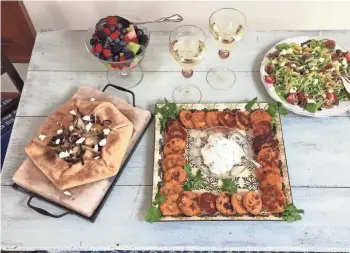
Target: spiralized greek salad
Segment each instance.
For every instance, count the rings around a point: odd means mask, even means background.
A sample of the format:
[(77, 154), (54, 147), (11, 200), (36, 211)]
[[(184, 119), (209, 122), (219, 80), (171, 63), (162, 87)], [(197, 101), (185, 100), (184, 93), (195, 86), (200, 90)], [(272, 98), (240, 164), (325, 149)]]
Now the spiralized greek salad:
[(340, 75), (350, 76), (350, 53), (336, 48), (336, 44), (334, 40), (316, 40), (312, 39), (299, 44), (295, 43), (282, 43), (277, 45), (275, 51), (267, 55), (268, 60), (265, 66), (265, 71), (267, 74), (264, 78), (266, 83), (273, 86), (276, 92), (282, 100), (294, 105), (298, 105), (308, 111), (313, 113), (324, 108), (331, 108), (334, 106), (339, 105), (339, 101), (350, 101), (350, 94), (346, 91), (341, 79)]

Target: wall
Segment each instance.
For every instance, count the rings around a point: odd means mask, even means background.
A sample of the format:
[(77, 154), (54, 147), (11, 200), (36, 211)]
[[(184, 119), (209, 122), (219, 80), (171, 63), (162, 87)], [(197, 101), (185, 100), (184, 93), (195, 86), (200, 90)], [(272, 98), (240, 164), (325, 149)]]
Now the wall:
[[(324, 30), (337, 29), (350, 29), (350, 1), (286, 1), (282, 0), (278, 1), (259, 1), (228, 1), (224, 2), (214, 1), (158, 1), (154, 2), (148, 1), (115, 1), (111, 2), (99, 1), (24, 1), (26, 7), (36, 29), (86, 29), (94, 25), (97, 20), (110, 14), (128, 14), (145, 20), (149, 20), (177, 13), (181, 14), (185, 19), (184, 24), (193, 24), (201, 27), (207, 30), (208, 19), (211, 13), (215, 10), (222, 7), (233, 7), (242, 11), (247, 17), (249, 29), (256, 29), (260, 30), (264, 29), (279, 30), (285, 29), (292, 30), (307, 30), (320, 29)], [(152, 30), (170, 30), (179, 24), (158, 24), (151, 27)]]

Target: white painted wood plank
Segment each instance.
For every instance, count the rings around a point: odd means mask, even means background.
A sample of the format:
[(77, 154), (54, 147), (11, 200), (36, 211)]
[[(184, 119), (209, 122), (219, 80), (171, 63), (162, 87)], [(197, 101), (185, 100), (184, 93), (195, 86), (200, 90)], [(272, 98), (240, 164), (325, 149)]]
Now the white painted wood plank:
[[(350, 146), (350, 117), (340, 117), (324, 119), (317, 119), (302, 117), (282, 117), (282, 126), (289, 170), (291, 183), (292, 186), (330, 187), (350, 187), (349, 179), (350, 175), (349, 167), (347, 158), (349, 154)], [(8, 152), (4, 165), (2, 175), (2, 185), (8, 185), (12, 184), (12, 176), (16, 170), (25, 158), (24, 147), (31, 138), (35, 134), (43, 119), (42, 117), (17, 117), (15, 123), (13, 134), (9, 145)], [(154, 140), (154, 125), (152, 124), (146, 133), (127, 166), (117, 184), (120, 185), (152, 185), (153, 152)]]
[[(2, 169), (1, 178), (1, 185), (12, 185), (13, 183), (12, 178), (15, 172), (23, 162), (27, 156), (24, 151), (24, 148), (27, 144), (37, 132), (44, 118), (45, 117), (17, 117), (15, 121), (10, 142), (8, 148), (5, 161)], [(154, 128), (154, 124), (152, 123), (139, 144), (118, 181), (117, 185), (152, 185), (152, 176), (153, 162)]]
[[(94, 87), (101, 90), (108, 82), (105, 72), (63, 72), (29, 71), (17, 114), (20, 116), (46, 116), (53, 112), (56, 108), (65, 102), (80, 86), (85, 85)], [(248, 101), (257, 96), (259, 101), (271, 101), (260, 80), (259, 72), (236, 72), (236, 82), (232, 88), (228, 91), (221, 91), (211, 88), (206, 81), (206, 73), (202, 72), (195, 72), (190, 82), (196, 85), (202, 90), (202, 103), (209, 102), (243, 102)], [(138, 107), (149, 110), (153, 112), (155, 103), (163, 102), (165, 97), (172, 101), (172, 92), (174, 88), (186, 81), (182, 76), (180, 72), (145, 72), (142, 82), (131, 90), (136, 94), (136, 103)], [(110, 87), (106, 92), (118, 96), (131, 102), (131, 97), (126, 93), (120, 92)]]
[[(27, 79), (16, 116), (46, 116), (53, 112), (56, 108), (62, 104), (71, 97), (78, 88), (83, 85), (91, 86), (101, 90), (108, 82), (105, 72), (75, 72), (31, 71), (27, 74)], [(206, 83), (206, 72), (195, 72), (191, 79), (191, 83), (196, 85), (202, 90), (202, 99), (201, 103), (223, 102), (246, 102), (257, 96), (259, 102), (266, 102), (271, 100), (260, 80), (260, 76), (258, 72), (236, 72), (236, 83), (227, 91), (221, 91), (213, 89)], [(155, 103), (163, 102), (164, 97), (172, 101), (172, 92), (175, 87), (185, 82), (180, 72), (145, 72), (142, 82), (131, 90), (136, 94), (136, 103), (138, 107), (148, 110), (153, 112)], [(131, 98), (128, 94), (109, 88), (107, 92), (114, 95), (131, 102)], [(350, 111), (342, 115), (350, 116)]]
[[(67, 216), (60, 219), (55, 219), (42, 216), (27, 208), (25, 204), (28, 197), (21, 193), (14, 191), (11, 187), (6, 186), (2, 188), (2, 249), (7, 250), (129, 250), (219, 250), (294, 251), (350, 251), (350, 220), (349, 216), (350, 208), (350, 188), (327, 188), (293, 188), (293, 195), (296, 205), (306, 211), (302, 221), (290, 224), (283, 222), (174, 222), (149, 224), (143, 221), (151, 201), (151, 186), (116, 186), (96, 222), (92, 224), (74, 216)], [(61, 212), (50, 207), (49, 210), (57, 214)], [(34, 201), (37, 206), (44, 206), (40, 202)]]
[[(68, 71), (102, 71), (104, 67), (98, 60), (90, 55), (85, 48), (84, 41), (86, 35), (86, 31), (53, 31), (51, 32), (39, 32), (37, 35), (29, 68), (29, 70), (45, 70)], [(258, 71), (264, 54), (275, 44), (280, 41), (289, 37), (302, 36), (316, 36), (323, 33), (319, 31), (257, 31), (251, 30), (246, 33), (243, 38), (232, 51), (229, 59), (225, 60), (220, 60), (217, 53), (218, 49), (208, 35), (207, 42), (207, 52), (202, 62), (196, 68), (196, 70), (205, 71), (217, 66), (222, 65), (229, 67), (235, 71)], [(149, 46), (147, 50), (145, 58), (142, 64), (143, 69), (147, 71), (178, 71), (180, 68), (176, 62), (171, 58), (168, 45), (169, 41), (169, 32), (152, 32)], [(349, 49), (350, 45), (349, 36), (350, 38), (350, 31), (327, 31), (322, 34), (328, 38), (336, 38), (342, 46)], [(208, 31), (205, 32), (209, 35)]]

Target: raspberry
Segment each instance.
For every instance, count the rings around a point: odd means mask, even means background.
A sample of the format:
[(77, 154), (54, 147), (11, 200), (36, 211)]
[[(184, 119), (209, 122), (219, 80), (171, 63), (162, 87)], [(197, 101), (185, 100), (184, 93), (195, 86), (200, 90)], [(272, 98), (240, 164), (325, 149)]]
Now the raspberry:
[(115, 40), (116, 39), (119, 37), (120, 33), (118, 30), (114, 32), (110, 35), (111, 39)]
[(106, 28), (103, 28), (103, 32), (108, 35), (112, 34), (111, 33), (110, 29), (108, 27), (104, 27)]
[(101, 43), (97, 43), (95, 46), (95, 52), (101, 53), (103, 49), (103, 48)]
[(103, 49), (103, 53), (104, 57), (108, 58), (112, 56), (111, 50), (109, 49)]

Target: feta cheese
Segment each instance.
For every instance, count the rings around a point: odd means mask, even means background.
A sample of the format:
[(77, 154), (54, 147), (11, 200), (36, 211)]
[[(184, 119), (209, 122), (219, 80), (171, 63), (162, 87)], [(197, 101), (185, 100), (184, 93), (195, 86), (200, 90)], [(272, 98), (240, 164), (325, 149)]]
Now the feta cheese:
[(319, 83), (319, 80), (318, 79), (314, 79), (313, 84), (315, 85)]
[(94, 151), (97, 152), (98, 152), (98, 147), (97, 143), (94, 147)]
[(55, 144), (58, 145), (59, 144), (61, 140), (60, 139), (56, 139)]
[(92, 127), (92, 123), (90, 121), (85, 127), (87, 132), (90, 131), (91, 127)]
[(70, 127), (69, 125), (69, 130), (72, 131), (74, 130), (74, 126), (72, 124)]
[(105, 137), (104, 139), (100, 140), (99, 144), (102, 148), (106, 143), (107, 141)]
[(97, 156), (93, 158), (96, 160), (100, 158), (100, 157), (101, 156)]
[(81, 144), (86, 140), (84, 139), (86, 138), (82, 137), (76, 141), (76, 144)]
[(90, 121), (90, 115), (87, 115), (81, 118), (83, 119), (81, 120)]
[(307, 102), (308, 103), (316, 103), (316, 101), (312, 99), (309, 99), (308, 97)]
[(41, 135), (41, 133), (38, 137), (39, 139), (43, 141), (47, 136), (45, 135)]
[(71, 155), (67, 152), (69, 151), (63, 151), (65, 152), (60, 152), (59, 155), (60, 158), (65, 158), (70, 156)]
[(91, 98), (90, 101), (95, 101), (95, 98)]
[(322, 97), (325, 98), (326, 98), (326, 94), (322, 94)]
[(109, 134), (111, 130), (108, 128), (107, 128), (103, 129), (104, 136), (105, 134), (106, 136), (109, 135)]
[(291, 64), (291, 67), (296, 67), (296, 64), (292, 63), (294, 64)]
[(241, 160), (244, 155), (244, 151), (242, 149), (234, 139), (228, 139), (214, 135), (210, 135), (208, 139), (208, 143), (201, 149), (201, 152), (203, 159), (204, 164), (206, 164), (211, 172), (217, 174), (224, 174), (232, 170), (233, 166), (237, 164), (241, 163)]
[(328, 89), (328, 91), (327, 89), (328, 93), (333, 93), (334, 92), (333, 89)]
[(71, 196), (71, 193), (68, 191), (64, 191), (63, 193), (68, 196)]
[(71, 110), (70, 113), (70, 114), (75, 115), (76, 115), (76, 114), (75, 110)]
[(69, 154), (73, 154), (74, 153), (72, 149), (70, 149), (69, 152)]
[(288, 52), (284, 49), (278, 54), (281, 55), (286, 55), (287, 53)]
[(289, 54), (293, 54), (293, 48), (290, 48), (286, 50), (286, 53)]
[(62, 129), (58, 129), (57, 132), (58, 136), (59, 135), (63, 133), (63, 130)]
[(319, 62), (322, 63), (323, 63), (325, 59), (321, 57), (320, 59), (319, 57)]
[(318, 67), (317, 66), (313, 66), (311, 69), (311, 70), (315, 71), (313, 70), (318, 70)]
[(341, 63), (338, 62), (340, 61), (335, 61), (334, 60), (333, 65), (335, 68), (339, 68), (341, 64)]
[(290, 89), (289, 92), (290, 93), (296, 93), (297, 89), (298, 88), (294, 87)]

